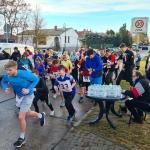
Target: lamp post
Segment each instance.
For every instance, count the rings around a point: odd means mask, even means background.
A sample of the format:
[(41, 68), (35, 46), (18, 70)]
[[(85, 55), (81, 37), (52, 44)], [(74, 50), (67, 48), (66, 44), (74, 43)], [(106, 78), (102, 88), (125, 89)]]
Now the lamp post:
[(5, 23), (4, 27), (4, 31), (6, 34), (6, 41), (8, 44), (8, 27), (6, 21), (6, 12), (7, 14), (6, 9), (3, 14), (0, 10), (0, 14), (4, 16)]
[(67, 40), (66, 33), (66, 23), (64, 23), (65, 36), (64, 48), (66, 51), (66, 44)]

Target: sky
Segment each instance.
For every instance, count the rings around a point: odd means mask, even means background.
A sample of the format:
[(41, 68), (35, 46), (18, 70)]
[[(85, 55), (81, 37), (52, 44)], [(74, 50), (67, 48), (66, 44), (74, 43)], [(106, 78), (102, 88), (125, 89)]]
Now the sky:
[[(131, 27), (131, 19), (134, 17), (149, 17), (150, 19), (150, 0), (24, 0), (29, 3), (30, 3), (33, 10), (38, 6), (38, 8), (40, 8), (41, 15), (44, 19), (45, 24), (45, 28), (52, 28), (56, 25), (59, 27), (64, 27), (62, 26), (66, 25), (66, 27), (71, 27), (75, 29), (80, 30), (86, 29), (91, 30), (95, 32), (106, 32), (106, 30), (113, 29), (114, 31), (118, 31), (121, 26), (125, 23), (127, 24), (127, 27), (129, 31)], [(150, 29), (149, 27), (148, 33), (150, 36)]]

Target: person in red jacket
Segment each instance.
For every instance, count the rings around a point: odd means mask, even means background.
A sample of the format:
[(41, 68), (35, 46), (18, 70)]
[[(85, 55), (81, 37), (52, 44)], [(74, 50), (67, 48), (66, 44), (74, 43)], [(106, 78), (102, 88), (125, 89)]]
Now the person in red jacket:
[(107, 58), (108, 56), (107, 63), (107, 72), (105, 74), (105, 84), (109, 85), (107, 84), (113, 84), (113, 79), (112, 79), (114, 71), (115, 71), (115, 65), (116, 59), (114, 54), (108, 49), (106, 51)]
[(57, 60), (54, 60), (52, 63), (52, 64), (49, 69), (48, 72), (49, 75), (51, 80), (52, 86), (52, 90), (51, 88), (52, 92), (55, 92), (54, 87), (55, 79), (58, 74), (58, 68), (59, 64)]
[(129, 90), (124, 91), (123, 94), (132, 98), (134, 99), (130, 100), (127, 100), (125, 103), (125, 104), (128, 109), (132, 114), (134, 118), (131, 120), (137, 123), (143, 123), (143, 111), (145, 111), (150, 112), (150, 81), (142, 76), (142, 75), (139, 71), (135, 70), (134, 70), (132, 74), (132, 81), (133, 79), (134, 86)]
[(79, 79), (80, 93), (79, 92), (80, 96), (79, 103), (82, 103), (83, 101), (84, 94), (85, 94), (88, 89), (88, 87), (90, 84), (90, 75), (88, 70), (86, 69), (85, 64), (86, 55), (84, 52), (81, 56), (81, 58), (78, 64), (77, 65), (79, 69)]

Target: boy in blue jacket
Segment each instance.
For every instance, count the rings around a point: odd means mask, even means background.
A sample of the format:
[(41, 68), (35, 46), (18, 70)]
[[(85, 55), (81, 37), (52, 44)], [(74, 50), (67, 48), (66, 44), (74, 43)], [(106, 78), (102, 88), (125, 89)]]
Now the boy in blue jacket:
[(103, 69), (103, 65), (101, 57), (97, 54), (96, 53), (93, 49), (89, 49), (87, 52), (87, 57), (85, 63), (85, 65), (89, 72), (91, 76), (90, 79), (90, 83), (93, 84), (102, 84), (102, 77)]
[(30, 108), (32, 104), (34, 96), (33, 94), (35, 86), (36, 86), (39, 81), (39, 78), (35, 76), (35, 75), (28, 71), (22, 70), (17, 70), (17, 63), (14, 61), (10, 61), (6, 64), (5, 68), (6, 72), (3, 77), (2, 82), (2, 87), (6, 94), (8, 94), (11, 92), (9, 86), (9, 85), (12, 87), (16, 94), (16, 106), (20, 108), (19, 117), (18, 115), (20, 130), (20, 135), (18, 139), (14, 144), (15, 147), (21, 147), (25, 142), (26, 123), (26, 117), (35, 117), (40, 119), (40, 123), (42, 127), (45, 123), (45, 113), (38, 113), (30, 110)]

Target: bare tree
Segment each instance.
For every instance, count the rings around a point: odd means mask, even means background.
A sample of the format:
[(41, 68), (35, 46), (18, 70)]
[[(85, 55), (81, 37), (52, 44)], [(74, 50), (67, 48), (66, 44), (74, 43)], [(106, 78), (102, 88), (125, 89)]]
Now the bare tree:
[(28, 15), (31, 10), (30, 9), (30, 5), (25, 2), (25, 0), (1, 0), (0, 3), (0, 12), (6, 19), (8, 24), (10, 25), (11, 29), (11, 34), (12, 36), (13, 32), (16, 32), (17, 33), (20, 29), (25, 28), (27, 27), (27, 23), (26, 23)]
[(34, 42), (36, 49), (38, 45), (38, 40), (39, 42), (41, 38), (45, 37), (45, 36), (41, 31), (41, 30), (44, 26), (44, 20), (41, 16), (41, 14), (40, 10), (38, 6), (36, 6), (36, 8), (34, 12), (33, 13), (32, 23), (33, 29)]

